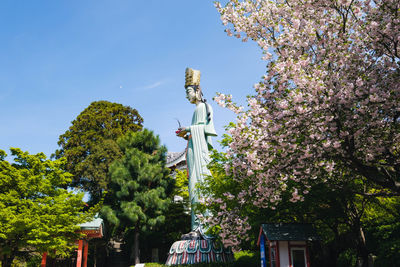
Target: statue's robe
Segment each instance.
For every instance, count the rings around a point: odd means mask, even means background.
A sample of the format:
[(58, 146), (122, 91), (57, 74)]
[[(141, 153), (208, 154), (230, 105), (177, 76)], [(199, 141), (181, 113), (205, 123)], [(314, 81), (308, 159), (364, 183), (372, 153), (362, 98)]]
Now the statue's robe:
[[(213, 119), (213, 112), (211, 106), (205, 103), (201, 102), (196, 105), (192, 120), (191, 126), (186, 129), (190, 132), (188, 143), (186, 159), (187, 161), (189, 185), (189, 196), (192, 206), (197, 205), (199, 198), (199, 193), (195, 185), (204, 181), (204, 177), (210, 175), (210, 171), (208, 170), (207, 166), (210, 161), (210, 157), (209, 152), (212, 147), (212, 143), (211, 136), (217, 136), (214, 128)], [(200, 225), (199, 219), (194, 212), (194, 209), (192, 208), (191, 217), (191, 230), (194, 231), (198, 229)], [(208, 112), (210, 113), (209, 120), (207, 118), (207, 110), (206, 105), (208, 105)]]

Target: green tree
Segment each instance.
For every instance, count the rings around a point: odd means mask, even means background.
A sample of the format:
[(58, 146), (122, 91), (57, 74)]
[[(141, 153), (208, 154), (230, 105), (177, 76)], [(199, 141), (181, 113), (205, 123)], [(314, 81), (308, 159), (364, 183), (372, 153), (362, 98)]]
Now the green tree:
[(140, 132), (130, 132), (120, 138), (117, 142), (123, 154), (122, 158), (116, 160), (110, 167), (110, 174), (111, 180), (110, 187), (110, 191), (102, 209), (102, 213), (107, 220), (114, 225), (114, 234), (121, 234), (125, 236), (134, 235), (134, 258), (135, 264), (140, 262), (139, 255), (139, 234), (151, 230), (165, 220), (165, 211), (167, 210), (170, 200), (169, 196), (173, 188), (173, 181), (169, 174), (169, 169), (165, 166), (166, 160), (166, 148), (160, 145), (160, 140), (150, 131), (145, 129)]
[(175, 181), (175, 186), (173, 191), (173, 195), (182, 197), (183, 201), (183, 203), (188, 207), (186, 208), (190, 208), (189, 196), (188, 183), (188, 177), (187, 170), (182, 171), (180, 170), (176, 170)]
[(114, 160), (122, 156), (122, 154), (116, 142), (117, 139), (129, 131), (138, 131), (142, 129), (143, 120), (136, 109), (119, 104), (106, 101), (97, 101), (91, 103), (88, 107), (79, 114), (70, 127), (64, 134), (59, 137), (58, 145), (61, 147), (55, 154), (56, 158), (63, 157), (67, 158), (66, 170), (74, 175), (72, 186), (78, 186), (90, 193), (92, 202), (97, 203), (101, 198), (102, 194), (107, 188), (109, 181), (107, 174), (109, 167)]
[[(305, 195), (303, 201), (294, 203), (290, 200), (292, 196), (290, 189), (296, 185), (292, 183), (287, 183), (287, 188), (275, 208), (267, 207), (259, 207), (253, 204), (258, 199), (249, 197), (246, 202), (239, 202), (236, 196), (243, 190), (250, 187), (244, 179), (239, 181), (225, 172), (225, 163), (230, 160), (224, 153), (214, 153), (212, 162), (209, 167), (213, 174), (202, 188), (212, 201), (205, 206), (216, 216), (209, 219), (214, 234), (219, 234), (226, 243), (238, 244), (241, 249), (256, 249), (254, 236), (258, 235), (260, 224), (268, 222), (301, 223), (313, 223), (322, 240), (313, 244), (311, 258), (314, 266), (356, 266), (357, 260), (365, 266), (367, 265), (368, 255), (372, 254), (377, 256), (376, 263), (380, 266), (394, 266), (389, 263), (398, 262), (400, 228), (399, 197), (384, 194), (365, 178), (343, 171), (340, 177), (331, 177), (327, 182), (314, 184)], [(224, 224), (234, 224), (233, 230), (226, 228)], [(225, 215), (235, 213), (233, 218)], [(229, 136), (223, 140), (229, 142)]]
[(23, 256), (32, 252), (48, 252), (53, 254), (65, 256), (75, 247), (74, 243), (80, 235), (76, 232), (79, 228), (78, 224), (88, 221), (93, 214), (94, 209), (90, 212), (84, 212), (83, 193), (77, 194), (61, 188), (71, 181), (72, 175), (66, 172), (62, 168), (66, 161), (64, 157), (53, 161), (47, 159), (43, 153), (32, 155), (17, 148), (11, 148), (11, 154), (14, 158), (14, 164), (5, 160), (6, 153), (0, 149), (0, 258), (2, 267), (9, 267), (16, 256)]
[(366, 236), (368, 243), (369, 250), (377, 257), (374, 266), (396, 266), (400, 261), (400, 197), (396, 196), (391, 197), (380, 197), (374, 198), (371, 204), (366, 207), (365, 215), (362, 219), (363, 224), (366, 231)]
[[(191, 221), (190, 210), (190, 205), (188, 187), (188, 182), (187, 171), (176, 170), (176, 174), (174, 178), (175, 182), (174, 188), (171, 194), (171, 202), (165, 214), (165, 221), (157, 226), (154, 231), (147, 232), (141, 236), (140, 243), (141, 245), (140, 250), (144, 256), (147, 252), (148, 257), (145, 260), (151, 261), (151, 248), (159, 248), (160, 262), (165, 262), (167, 259), (168, 253), (171, 246), (175, 241), (179, 240), (183, 234), (190, 232)], [(183, 200), (175, 199), (176, 196), (182, 197)]]

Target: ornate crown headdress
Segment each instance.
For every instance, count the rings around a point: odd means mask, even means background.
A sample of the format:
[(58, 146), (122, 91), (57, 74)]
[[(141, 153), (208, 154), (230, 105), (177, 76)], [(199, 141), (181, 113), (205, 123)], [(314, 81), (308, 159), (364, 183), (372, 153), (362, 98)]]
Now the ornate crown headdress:
[(185, 75), (185, 88), (192, 85), (193, 86), (199, 87), (200, 85), (200, 78), (201, 74), (199, 70), (195, 70), (190, 68), (186, 68)]

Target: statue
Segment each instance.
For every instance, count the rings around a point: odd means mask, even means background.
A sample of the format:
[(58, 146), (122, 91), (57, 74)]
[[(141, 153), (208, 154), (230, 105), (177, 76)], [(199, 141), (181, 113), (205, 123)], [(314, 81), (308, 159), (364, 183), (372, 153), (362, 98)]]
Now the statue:
[[(200, 86), (200, 71), (187, 68), (185, 78), (185, 86), (187, 98), (189, 102), (196, 105), (191, 124), (189, 127), (180, 127), (176, 132), (177, 136), (181, 137), (188, 140), (187, 152), (186, 156), (189, 184), (189, 199), (193, 208), (199, 201), (199, 194), (196, 187), (197, 184), (203, 182), (204, 177), (211, 174), (207, 167), (210, 161), (209, 151), (212, 149), (212, 143), (211, 136), (217, 136), (214, 128), (213, 119), (213, 112), (211, 106), (207, 103), (203, 96)], [(191, 239), (199, 234), (205, 237), (203, 228), (198, 217), (192, 207), (191, 216), (191, 233), (182, 239)]]
[(177, 136), (181, 137), (188, 141), (186, 156), (189, 184), (189, 197), (192, 206), (191, 213), (191, 232), (182, 236), (181, 239), (173, 243), (170, 249), (166, 265), (192, 264), (218, 262), (231, 262), (234, 258), (231, 248), (225, 248), (222, 243), (212, 236), (205, 235), (206, 230), (200, 221), (199, 214), (196, 215), (194, 207), (199, 201), (200, 196), (196, 186), (199, 183), (203, 182), (204, 177), (211, 174), (207, 167), (210, 160), (209, 152), (212, 147), (211, 136), (217, 136), (214, 128), (213, 121), (213, 112), (211, 106), (203, 99), (200, 84), (200, 71), (186, 68), (185, 86), (187, 98), (191, 103), (196, 105), (191, 124), (189, 127), (179, 127), (176, 132)]

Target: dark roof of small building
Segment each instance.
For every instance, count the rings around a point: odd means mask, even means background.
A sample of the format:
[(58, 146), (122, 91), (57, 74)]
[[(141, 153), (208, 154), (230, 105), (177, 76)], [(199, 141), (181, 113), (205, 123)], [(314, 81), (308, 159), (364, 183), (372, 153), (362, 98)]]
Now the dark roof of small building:
[(278, 240), (287, 241), (313, 241), (320, 240), (320, 237), (316, 233), (312, 225), (313, 224), (301, 223), (270, 223), (266, 224), (262, 224), (261, 227), (262, 231), (266, 237), (270, 241), (274, 241)]

